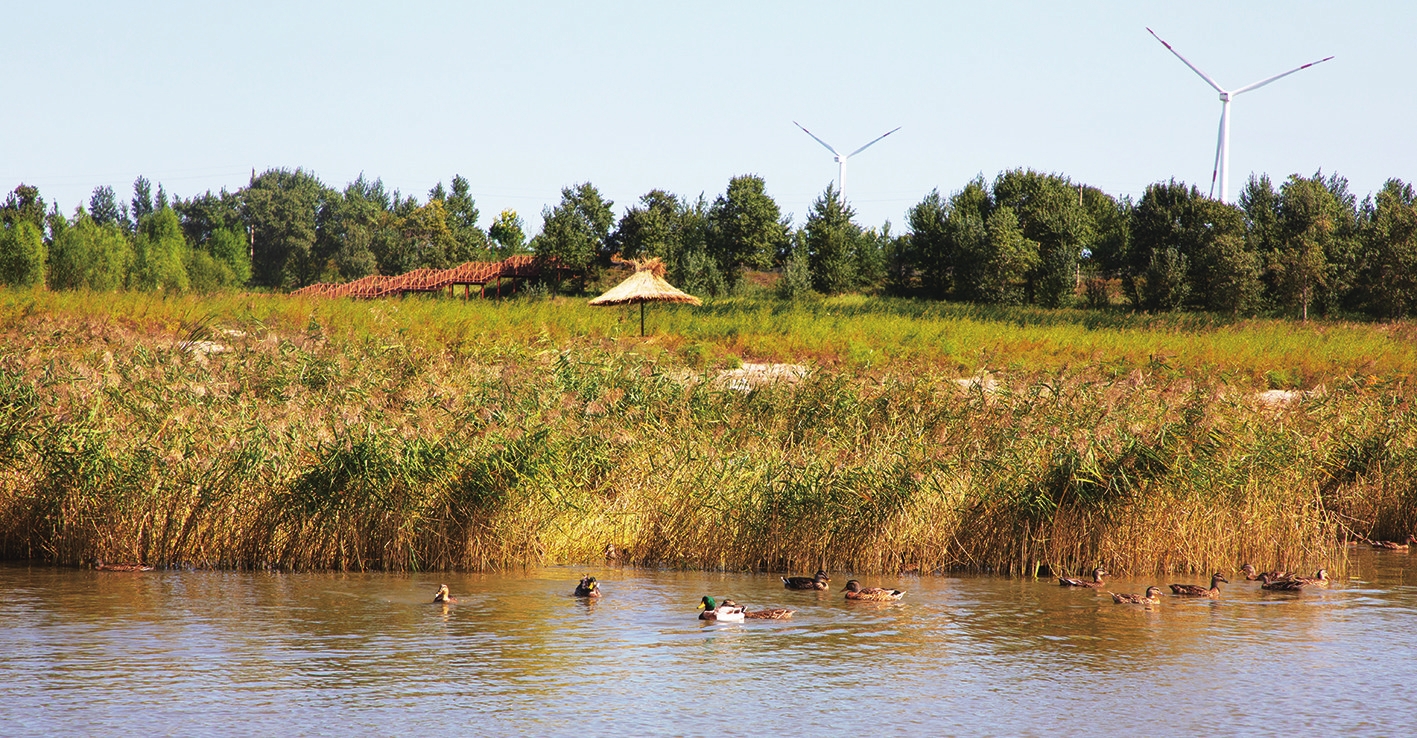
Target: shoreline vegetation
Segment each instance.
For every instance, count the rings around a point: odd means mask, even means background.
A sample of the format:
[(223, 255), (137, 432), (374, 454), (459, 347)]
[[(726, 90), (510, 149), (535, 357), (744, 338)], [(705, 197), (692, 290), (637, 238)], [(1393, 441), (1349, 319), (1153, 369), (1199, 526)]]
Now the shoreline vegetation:
[[(1417, 325), (1375, 324), (969, 305), (859, 295), (788, 302), (765, 297), (710, 298), (702, 309), (658, 308), (651, 338), (640, 340), (635, 316), (562, 298), (462, 301), (421, 298), (368, 302), (235, 293), (177, 296), (140, 292), (0, 290), (0, 556), (73, 566), (97, 558), (162, 566), (299, 569), (468, 570), (551, 564), (606, 564), (740, 570), (1035, 574), (1041, 565), (1072, 573), (1101, 565), (1114, 574), (1229, 571), (1248, 561), (1265, 568), (1342, 571), (1345, 541), (1403, 537), (1417, 527), (1417, 418), (1412, 401)], [(804, 365), (757, 384), (720, 380), (744, 362)]]

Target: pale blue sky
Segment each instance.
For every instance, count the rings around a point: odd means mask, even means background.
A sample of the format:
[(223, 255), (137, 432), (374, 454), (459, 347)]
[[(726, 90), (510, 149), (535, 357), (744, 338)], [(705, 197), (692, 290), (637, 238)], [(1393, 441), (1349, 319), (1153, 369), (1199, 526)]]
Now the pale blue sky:
[(1113, 193), (1139, 195), (1149, 182), (1175, 177), (1208, 188), (1220, 107), (1216, 94), (1146, 33), (1149, 25), (1222, 84), (1233, 88), (1332, 54), (1337, 59), (1236, 99), (1232, 122), (1232, 194), (1253, 170), (1281, 179), (1291, 173), (1339, 172), (1361, 197), (1392, 176), (1417, 180), (1414, 3), (1234, 2), (712, 3), (122, 3), (32, 2), (6, 7), (0, 45), (6, 99), (0, 107), (0, 187), (31, 183), (68, 212), (104, 183), (126, 196), (139, 173), (182, 195), (245, 184), (252, 168), (303, 166), (336, 187), (364, 172), (423, 200), (431, 185), (459, 172), (470, 180), (486, 224), (503, 207), (516, 208), (536, 230), (542, 205), (555, 202), (563, 185), (590, 180), (615, 202), (617, 214), (651, 188), (712, 197), (737, 173), (758, 173), (783, 207), (801, 220), (811, 201), (837, 175), (832, 156), (791, 124), (795, 120), (847, 151), (898, 125), (903, 129), (849, 162), (846, 188), (863, 224), (895, 223), (933, 187), (952, 192), (973, 176), (1021, 166), (1060, 172)]

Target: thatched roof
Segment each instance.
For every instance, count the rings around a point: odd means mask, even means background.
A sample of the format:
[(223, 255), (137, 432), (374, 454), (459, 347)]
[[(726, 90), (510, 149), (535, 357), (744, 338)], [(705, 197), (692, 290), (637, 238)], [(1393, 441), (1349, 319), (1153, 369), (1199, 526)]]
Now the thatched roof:
[(640, 262), (628, 262), (636, 264), (636, 272), (606, 293), (590, 301), (590, 305), (597, 306), (618, 305), (651, 302), (669, 302), (701, 305), (701, 300), (675, 288), (661, 277), (665, 267), (657, 257)]

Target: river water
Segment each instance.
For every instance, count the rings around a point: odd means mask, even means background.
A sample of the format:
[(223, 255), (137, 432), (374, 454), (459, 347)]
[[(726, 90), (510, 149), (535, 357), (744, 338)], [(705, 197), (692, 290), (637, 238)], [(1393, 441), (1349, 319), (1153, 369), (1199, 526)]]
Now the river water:
[[(835, 572), (831, 592), (791, 592), (770, 575), (552, 568), (507, 574), (290, 574), (190, 571), (136, 574), (0, 565), (0, 735), (181, 735), (404, 734), (444, 731), (473, 735), (807, 734), (865, 732), (893, 735), (1196, 734), (1399, 734), (1417, 726), (1417, 554), (1356, 551), (1348, 564), (1349, 577), (1329, 590), (1273, 595), (1241, 580), (1225, 588), (1219, 602), (1166, 597), (1154, 610), (1116, 605), (1104, 594), (1062, 588), (1048, 581), (977, 577), (860, 577), (864, 583), (907, 589), (904, 601), (887, 604), (845, 602), (838, 591), (847, 577)], [(703, 594), (729, 596), (747, 605), (796, 607), (792, 620), (703, 625), (694, 609)], [(591, 603), (568, 596), (584, 570), (599, 576), (606, 596)], [(1146, 585), (1202, 578), (1167, 577), (1160, 581), (1117, 581), (1109, 589), (1141, 593)], [(460, 600), (447, 608), (429, 601), (443, 581)]]

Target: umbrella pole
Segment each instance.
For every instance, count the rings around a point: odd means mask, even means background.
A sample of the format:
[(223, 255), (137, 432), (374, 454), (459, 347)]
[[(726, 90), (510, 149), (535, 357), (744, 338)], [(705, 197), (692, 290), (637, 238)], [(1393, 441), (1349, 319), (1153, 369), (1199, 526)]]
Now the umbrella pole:
[(645, 302), (641, 300), (640, 305), (640, 317), (641, 337), (645, 337)]

